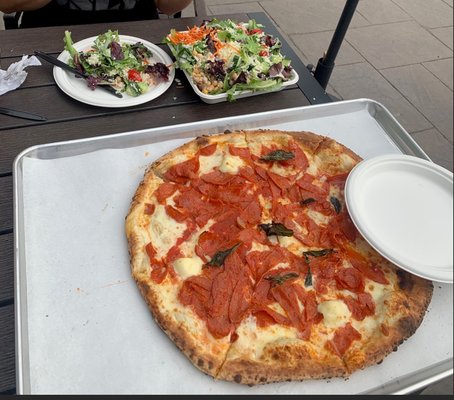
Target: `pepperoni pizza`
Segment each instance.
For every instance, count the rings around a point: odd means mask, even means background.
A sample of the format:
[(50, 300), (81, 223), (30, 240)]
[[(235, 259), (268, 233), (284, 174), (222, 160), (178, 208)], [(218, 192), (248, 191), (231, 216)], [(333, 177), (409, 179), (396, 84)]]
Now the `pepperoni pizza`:
[(346, 209), (343, 192), (348, 173), (361, 159), (352, 151), (330, 138), (307, 132), (287, 132), (272, 130), (230, 132), (197, 138), (160, 158), (149, 167), (133, 199), (126, 221), (126, 228), (133, 276), (156, 321), (162, 329), (198, 369), (218, 379), (253, 385), (268, 382), (348, 376), (355, 371), (380, 362), (415, 332), (421, 323), (432, 296), (433, 284), (397, 268), (374, 251), (355, 229)]

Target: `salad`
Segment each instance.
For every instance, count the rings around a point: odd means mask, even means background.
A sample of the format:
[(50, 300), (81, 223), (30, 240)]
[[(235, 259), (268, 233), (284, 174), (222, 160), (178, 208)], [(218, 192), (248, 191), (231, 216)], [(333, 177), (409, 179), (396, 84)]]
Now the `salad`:
[(71, 32), (65, 31), (64, 41), (65, 49), (70, 53), (69, 65), (88, 75), (87, 82), (88, 87), (93, 90), (99, 85), (110, 85), (118, 92), (123, 92), (135, 97), (147, 92), (151, 86), (158, 84), (160, 80), (169, 81), (169, 67), (160, 62), (151, 64), (150, 60), (153, 55), (150, 49), (139, 42), (133, 44), (121, 43), (118, 31), (109, 31), (97, 36), (92, 46), (84, 51), (77, 51), (74, 47)]
[(236, 92), (247, 90), (255, 91), (262, 90), (279, 90), (283, 82), (287, 81), (293, 77), (291, 62), (280, 53), (281, 44), (280, 40), (265, 33), (262, 25), (251, 19), (246, 23), (236, 23), (229, 19), (225, 20), (214, 19), (210, 21), (205, 21), (199, 26), (195, 26), (185, 31), (177, 31), (173, 29), (163, 40), (170, 48), (176, 60), (176, 66), (187, 73), (201, 92), (210, 95), (226, 93), (229, 101), (234, 100)]

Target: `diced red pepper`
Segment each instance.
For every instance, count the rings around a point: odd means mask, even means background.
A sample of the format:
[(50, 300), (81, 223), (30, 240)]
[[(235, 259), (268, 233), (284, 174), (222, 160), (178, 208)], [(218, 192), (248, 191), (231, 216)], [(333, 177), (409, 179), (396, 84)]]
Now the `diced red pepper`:
[(268, 54), (269, 53), (265, 50), (261, 50), (259, 53), (259, 56), (267, 56)]
[(248, 31), (249, 35), (252, 35), (257, 33), (261, 33), (264, 31), (258, 28), (256, 28)]
[(128, 79), (132, 81), (142, 81), (142, 76), (141, 78), (140, 72), (134, 69), (130, 69), (128, 72)]

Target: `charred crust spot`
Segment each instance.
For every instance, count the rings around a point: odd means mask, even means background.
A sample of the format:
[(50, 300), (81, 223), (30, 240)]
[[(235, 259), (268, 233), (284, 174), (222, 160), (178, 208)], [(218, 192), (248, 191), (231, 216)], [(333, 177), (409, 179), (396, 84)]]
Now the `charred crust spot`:
[[(417, 325), (415, 321), (412, 317), (409, 316), (401, 318), (398, 323), (399, 329), (400, 332), (407, 337), (411, 335), (416, 331), (417, 327)], [(404, 341), (402, 340), (401, 344)]]
[(403, 270), (400, 269), (396, 271), (396, 274), (398, 278), (398, 285), (400, 289), (404, 290), (411, 291), (414, 285), (414, 282), (412, 278), (411, 274), (410, 274)]
[(280, 357), (279, 353), (273, 353), (272, 355), (272, 359), (275, 360), (279, 360), (280, 358)]
[(196, 138), (196, 143), (199, 145), (197, 146), (203, 147), (210, 143), (206, 136), (201, 136)]
[(215, 366), (214, 365), (212, 361), (208, 361), (208, 369), (212, 370), (211, 369)]
[(204, 365), (204, 360), (200, 358), (199, 358), (197, 362), (197, 364), (199, 367), (203, 367)]
[(223, 133), (226, 134), (232, 133), (232, 131), (228, 129), (226, 129), (226, 131), (225, 129)]
[(238, 374), (234, 376), (234, 381), (237, 383), (241, 383), (242, 379), (242, 376), (239, 374)]
[(262, 382), (266, 382), (267, 380), (267, 378), (265, 377), (260, 377), (259, 381)]

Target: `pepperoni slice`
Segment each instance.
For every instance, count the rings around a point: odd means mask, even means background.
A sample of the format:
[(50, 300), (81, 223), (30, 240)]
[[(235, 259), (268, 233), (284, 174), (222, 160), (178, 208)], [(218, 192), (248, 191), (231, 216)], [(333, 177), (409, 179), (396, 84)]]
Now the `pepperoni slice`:
[[(222, 172), (218, 170), (215, 170), (207, 174), (202, 175), (201, 178), (204, 182), (210, 183), (214, 185), (225, 185), (229, 183), (235, 176), (231, 174), (225, 173)], [(219, 190), (219, 188), (216, 189)]]
[(305, 173), (301, 178), (296, 181), (296, 184), (302, 189), (301, 193), (302, 193), (303, 198), (314, 198), (320, 201), (325, 199), (328, 194), (327, 188), (323, 186), (314, 185), (315, 179), (316, 181), (315, 177), (309, 174)]
[(188, 179), (197, 177), (196, 173), (199, 169), (199, 161), (198, 157), (194, 157), (188, 160), (172, 166), (168, 169), (164, 175), (164, 178), (167, 180), (178, 183), (185, 183)]
[(348, 215), (344, 215), (343, 218), (341, 218), (339, 222), (340, 230), (346, 239), (351, 242), (354, 242), (358, 234), (358, 232), (356, 228)]
[(337, 282), (337, 286), (339, 290), (345, 289), (355, 293), (359, 293), (364, 291), (365, 284), (363, 276), (357, 269), (353, 268), (346, 268), (339, 270), (335, 278)]
[(345, 185), (346, 180), (349, 174), (349, 172), (345, 172), (345, 173), (338, 174), (336, 175), (328, 176), (326, 181), (330, 184), (340, 186), (338, 187), (343, 188)]
[(276, 323), (282, 325), (291, 326), (291, 321), (287, 317), (281, 314), (266, 306), (253, 312), (253, 314), (257, 320), (257, 325), (260, 327), (265, 327)]
[(231, 278), (227, 272), (223, 271), (216, 275), (214, 278), (211, 290), (210, 297), (208, 304), (208, 314), (207, 327), (211, 334), (216, 338), (221, 338), (234, 331), (235, 327), (229, 320), (229, 311), (231, 296), (234, 286)]
[(252, 300), (252, 296), (253, 290), (250, 281), (248, 277), (244, 277), (237, 282), (231, 296), (229, 307), (229, 320), (235, 324), (239, 324), (247, 313), (249, 309)]
[(299, 310), (298, 302), (296, 293), (292, 286), (285, 283), (275, 286), (271, 288), (272, 295), (281, 306), (283, 308), (292, 324), (292, 325), (296, 327), (300, 333), (304, 333), (303, 339), (305, 340), (309, 339), (310, 331), (308, 332), (306, 329), (305, 322), (303, 316)]
[(239, 242), (241, 242), (244, 244), (248, 245), (252, 244), (253, 240), (261, 244), (265, 244), (267, 242), (267, 238), (266, 235), (263, 230), (259, 230), (255, 228), (248, 228), (241, 230), (237, 237)]
[(336, 330), (333, 338), (326, 343), (326, 347), (335, 354), (342, 358), (345, 353), (349, 348), (354, 341), (361, 339), (361, 334), (349, 323), (343, 327)]
[(262, 210), (260, 204), (256, 201), (252, 201), (246, 205), (243, 210), (239, 216), (239, 217), (243, 222), (254, 226), (260, 223), (261, 222), (261, 218)]
[(183, 212), (170, 205), (166, 205), (165, 208), (167, 214), (176, 221), (182, 223), (180, 222), (184, 222), (187, 218), (187, 215)]
[(229, 153), (234, 156), (238, 156), (247, 161), (250, 161), (251, 159), (251, 155), (250, 151), (248, 147), (235, 147), (234, 145), (230, 144), (229, 147)]
[(285, 177), (267, 170), (268, 177), (272, 180), (275, 185), (281, 189), (282, 193), (285, 193), (288, 188), (292, 185), (294, 178), (295, 177)]
[(150, 261), (151, 271), (150, 276), (153, 281), (159, 284), (164, 280), (167, 275), (167, 269), (165, 263), (161, 259), (157, 259), (156, 256), (157, 255), (156, 251), (151, 243), (149, 243), (145, 246), (145, 250), (148, 256)]
[(144, 213), (148, 215), (152, 215), (153, 214), (155, 210), (155, 204), (145, 203)]
[(207, 257), (212, 257), (216, 252), (227, 249), (225, 240), (223, 236), (219, 234), (208, 231), (204, 231), (199, 237), (199, 239), (195, 249), (196, 254), (205, 261), (207, 260)]
[(178, 298), (181, 303), (186, 306), (191, 306), (198, 316), (203, 319), (207, 319), (207, 305), (210, 298), (212, 285), (214, 277), (221, 271), (213, 268), (205, 269), (202, 275), (194, 276), (190, 277), (184, 281), (182, 287), (179, 292)]
[(165, 203), (166, 199), (170, 197), (178, 190), (178, 186), (173, 183), (169, 182), (164, 182), (154, 191), (153, 195), (157, 198), (158, 203), (163, 204)]
[(378, 283), (384, 284), (388, 284), (390, 282), (386, 278), (384, 272), (377, 266), (368, 262), (363, 256), (356, 252), (348, 248), (347, 251), (347, 256), (349, 260), (353, 267), (359, 271), (365, 276), (370, 279)]
[(372, 297), (369, 293), (359, 293), (356, 299), (350, 296), (346, 297), (344, 300), (352, 314), (352, 317), (357, 320), (361, 321), (367, 316), (374, 315), (375, 311), (375, 303)]
[(199, 152), (200, 155), (205, 156), (210, 156), (214, 154), (215, 152), (217, 147), (217, 143), (213, 143), (200, 149)]

